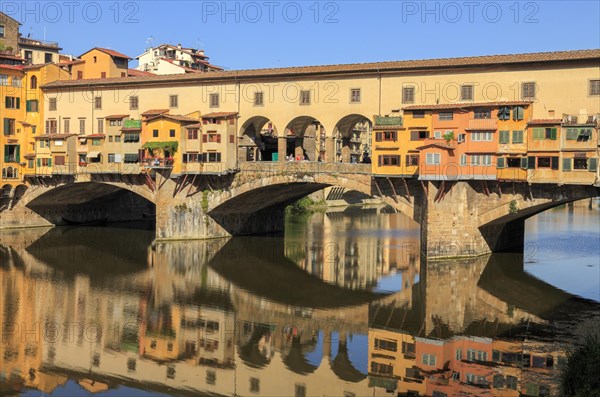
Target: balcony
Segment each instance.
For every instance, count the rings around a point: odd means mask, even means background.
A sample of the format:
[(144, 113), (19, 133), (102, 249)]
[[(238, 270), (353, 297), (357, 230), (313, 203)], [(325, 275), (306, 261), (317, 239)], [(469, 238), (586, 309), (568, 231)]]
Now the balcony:
[(497, 130), (498, 126), (498, 119), (494, 118), (470, 118), (469, 121), (468, 126), (465, 130), (484, 131), (492, 131)]
[(562, 125), (575, 126), (587, 126), (600, 127), (600, 114), (589, 115), (585, 115), (579, 114), (580, 115), (563, 114), (562, 121)]
[(391, 117), (387, 116), (376, 116), (375, 119), (375, 126), (401, 126), (403, 125), (403, 121), (401, 116), (395, 116)]

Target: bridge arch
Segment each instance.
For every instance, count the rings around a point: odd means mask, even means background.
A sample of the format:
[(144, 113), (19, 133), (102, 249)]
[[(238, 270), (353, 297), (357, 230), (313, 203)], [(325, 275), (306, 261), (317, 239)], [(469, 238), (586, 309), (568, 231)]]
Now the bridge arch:
[(287, 124), (283, 135), (286, 140), (286, 156), (292, 156), (303, 160), (314, 161), (325, 161), (326, 149), (325, 145), (326, 135), (325, 127), (318, 119), (312, 116), (302, 115), (294, 118)]
[(262, 115), (258, 115), (250, 118), (243, 123), (239, 132), (239, 139), (238, 144), (240, 161), (272, 161), (274, 153), (278, 153), (278, 132), (277, 127), (271, 119)]
[(336, 124), (333, 131), (333, 135), (335, 142), (335, 162), (350, 163), (362, 163), (360, 162), (370, 163), (370, 132), (372, 128), (372, 123), (369, 118), (361, 114), (356, 113), (347, 115), (341, 118)]

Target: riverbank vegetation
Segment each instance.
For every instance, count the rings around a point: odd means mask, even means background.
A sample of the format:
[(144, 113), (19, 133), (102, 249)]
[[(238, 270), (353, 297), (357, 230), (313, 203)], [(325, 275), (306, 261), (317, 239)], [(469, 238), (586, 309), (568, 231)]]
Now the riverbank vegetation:
[(567, 361), (561, 373), (561, 396), (568, 397), (600, 397), (600, 338), (598, 334), (586, 337), (583, 345), (568, 353), (567, 357)]
[(317, 212), (321, 212), (325, 210), (326, 203), (325, 200), (321, 200), (317, 201), (313, 200), (310, 196), (306, 196), (286, 207), (285, 210), (286, 215), (296, 215), (294, 216), (311, 214)]

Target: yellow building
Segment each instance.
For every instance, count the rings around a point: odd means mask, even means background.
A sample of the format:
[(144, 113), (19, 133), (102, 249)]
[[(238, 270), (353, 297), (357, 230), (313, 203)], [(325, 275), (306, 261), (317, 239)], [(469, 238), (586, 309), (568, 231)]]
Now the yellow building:
[(498, 129), (499, 142), (497, 162), (497, 180), (514, 180), (525, 181), (527, 178), (527, 124), (531, 119), (533, 111), (533, 104), (526, 105), (525, 104), (518, 106), (503, 106), (498, 109)]
[(80, 61), (70, 62), (69, 65), (71, 69), (71, 77), (78, 80), (85, 79), (103, 79), (107, 78), (128, 77), (128, 63), (131, 58), (128, 56), (113, 50), (95, 47), (80, 56)]
[(0, 137), (0, 145), (2, 148), (2, 155), (0, 158), (0, 168), (2, 169), (1, 180), (1, 186), (15, 186), (20, 183), (24, 167), (23, 156), (25, 148), (24, 143), (26, 137), (25, 110), (23, 81), (25, 74), (21, 67), (5, 65), (0, 64), (0, 116), (2, 120), (2, 134)]

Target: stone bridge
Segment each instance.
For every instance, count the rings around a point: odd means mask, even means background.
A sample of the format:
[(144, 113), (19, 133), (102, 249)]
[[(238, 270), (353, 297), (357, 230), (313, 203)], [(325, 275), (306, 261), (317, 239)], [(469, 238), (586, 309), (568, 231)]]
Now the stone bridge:
[(598, 196), (599, 188), (588, 185), (531, 184), (524, 182), (475, 181), (423, 181), (413, 178), (373, 176), (369, 164), (355, 164), (312, 162), (242, 162), (237, 173), (219, 176), (202, 174), (171, 175), (171, 169), (160, 169), (136, 175), (108, 174), (62, 175), (35, 179), (31, 183), (3, 192), (0, 214), (0, 228), (26, 227), (149, 219), (156, 218), (156, 236), (158, 240), (183, 240), (280, 232), (284, 229), (285, 207), (303, 197), (329, 186), (338, 186), (378, 198), (396, 210), (410, 217), (421, 225), (421, 251), (429, 258), (472, 256), (499, 251), (519, 251), (523, 249), (524, 220), (547, 209), (570, 202)]

